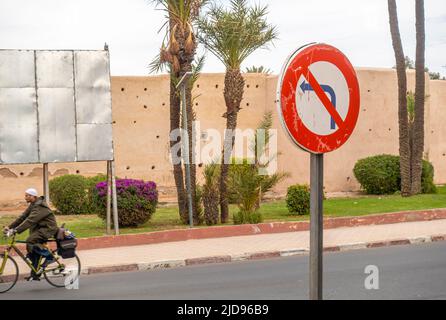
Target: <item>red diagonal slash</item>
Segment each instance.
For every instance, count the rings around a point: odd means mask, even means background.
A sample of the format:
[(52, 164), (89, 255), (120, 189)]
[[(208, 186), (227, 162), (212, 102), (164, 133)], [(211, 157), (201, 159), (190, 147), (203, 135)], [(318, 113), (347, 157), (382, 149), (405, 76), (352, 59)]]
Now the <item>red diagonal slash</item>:
[(307, 68), (306, 72), (304, 72), (304, 76), (305, 74), (307, 80), (310, 84), (316, 94), (326, 109), (334, 120), (340, 129), (344, 126), (344, 122), (343, 120), (321, 87), (309, 69)]

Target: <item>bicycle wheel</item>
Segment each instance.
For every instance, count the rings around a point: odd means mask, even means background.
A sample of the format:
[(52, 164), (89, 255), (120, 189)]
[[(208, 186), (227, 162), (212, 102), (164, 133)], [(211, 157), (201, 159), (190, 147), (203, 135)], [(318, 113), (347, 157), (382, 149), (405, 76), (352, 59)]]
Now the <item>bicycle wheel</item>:
[[(19, 274), (19, 270), (18, 266), (16, 262), (12, 257), (8, 255), (3, 272), (0, 276), (0, 293), (4, 293), (12, 289), (18, 280)], [(4, 260), (4, 254), (0, 254), (0, 267)]]
[(72, 258), (65, 259), (59, 256), (56, 261), (52, 263), (45, 269), (44, 274), (45, 279), (53, 286), (60, 288), (65, 287), (70, 289), (75, 288), (78, 284), (79, 279), (81, 270), (80, 258), (76, 255)]

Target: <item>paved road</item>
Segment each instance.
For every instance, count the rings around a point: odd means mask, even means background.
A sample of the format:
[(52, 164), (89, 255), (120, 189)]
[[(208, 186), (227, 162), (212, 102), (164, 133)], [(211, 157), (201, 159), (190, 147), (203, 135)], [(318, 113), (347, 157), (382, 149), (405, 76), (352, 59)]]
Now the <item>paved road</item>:
[[(8, 293), (1, 295), (1, 299), (201, 299), (306, 299), (308, 290), (308, 256), (293, 257), (215, 265), (206, 265), (165, 270), (85, 276), (81, 278), (79, 290), (54, 289), (44, 281), (40, 283), (20, 283)], [(333, 253), (324, 254), (325, 271), (324, 299), (446, 299), (446, 241), (419, 245), (400, 246)], [(379, 290), (365, 290), (364, 281), (367, 276), (364, 272), (366, 265), (376, 265), (379, 269)]]

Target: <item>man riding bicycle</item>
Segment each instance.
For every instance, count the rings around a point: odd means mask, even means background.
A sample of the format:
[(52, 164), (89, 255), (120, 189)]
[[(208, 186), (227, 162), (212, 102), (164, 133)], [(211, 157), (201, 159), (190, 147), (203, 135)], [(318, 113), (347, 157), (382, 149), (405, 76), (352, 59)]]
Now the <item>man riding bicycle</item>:
[[(50, 238), (55, 237), (58, 230), (56, 219), (54, 214), (49, 207), (43, 196), (39, 197), (37, 191), (32, 188), (25, 190), (25, 199), (29, 206), (20, 217), (7, 227), (4, 228), (4, 233), (10, 236), (16, 233), (20, 234), (30, 228), (29, 236), (26, 241), (27, 243), (27, 256), (32, 262), (36, 269), (41, 255), (47, 258), (42, 266), (45, 267), (52, 262), (52, 257), (47, 249), (43, 245)], [(28, 281), (36, 280), (40, 280), (40, 276), (33, 271), (32, 270), (30, 277), (27, 278)]]

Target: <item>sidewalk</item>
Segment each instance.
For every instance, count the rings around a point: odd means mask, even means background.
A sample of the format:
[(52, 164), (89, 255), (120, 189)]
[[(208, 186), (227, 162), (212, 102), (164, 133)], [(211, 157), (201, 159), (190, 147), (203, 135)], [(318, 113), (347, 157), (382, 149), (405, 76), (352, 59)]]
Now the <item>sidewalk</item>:
[[(147, 270), (152, 269), (177, 267), (196, 264), (226, 262), (303, 254), (307, 253), (309, 248), (309, 231), (300, 231), (298, 232), (278, 233), (208, 239), (201, 239), (145, 245), (77, 251), (82, 263), (82, 270), (84, 274), (91, 274), (107, 272)], [(446, 240), (446, 219), (442, 220), (398, 223), (386, 225), (375, 225), (329, 229), (324, 231), (324, 251), (339, 251), (392, 245), (411, 244)]]

